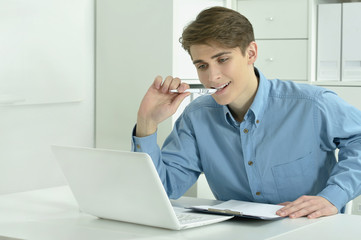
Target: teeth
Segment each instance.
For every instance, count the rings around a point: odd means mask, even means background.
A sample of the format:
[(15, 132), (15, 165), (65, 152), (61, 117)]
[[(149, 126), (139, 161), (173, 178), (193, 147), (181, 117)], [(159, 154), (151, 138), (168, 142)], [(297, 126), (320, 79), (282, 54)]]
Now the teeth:
[(215, 89), (219, 90), (222, 89), (230, 84), (230, 82), (227, 83)]

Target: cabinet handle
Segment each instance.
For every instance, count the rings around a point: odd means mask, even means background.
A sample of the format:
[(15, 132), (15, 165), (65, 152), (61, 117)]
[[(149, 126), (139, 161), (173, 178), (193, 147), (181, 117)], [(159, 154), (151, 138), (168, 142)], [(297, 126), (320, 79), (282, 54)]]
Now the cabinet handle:
[(266, 20), (271, 22), (274, 21), (274, 17), (270, 16), (271, 17), (267, 17)]
[(274, 62), (275, 61), (273, 57), (269, 57), (271, 58), (267, 58), (266, 61), (269, 62)]

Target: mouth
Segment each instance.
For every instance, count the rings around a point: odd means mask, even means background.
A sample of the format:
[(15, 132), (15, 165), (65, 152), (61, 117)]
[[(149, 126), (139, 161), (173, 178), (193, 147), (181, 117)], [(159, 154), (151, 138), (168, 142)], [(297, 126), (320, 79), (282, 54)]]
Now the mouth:
[(229, 82), (224, 84), (218, 87), (214, 88), (215, 90), (216, 88), (217, 92), (221, 91), (222, 90), (228, 86), (231, 82), (232, 81)]

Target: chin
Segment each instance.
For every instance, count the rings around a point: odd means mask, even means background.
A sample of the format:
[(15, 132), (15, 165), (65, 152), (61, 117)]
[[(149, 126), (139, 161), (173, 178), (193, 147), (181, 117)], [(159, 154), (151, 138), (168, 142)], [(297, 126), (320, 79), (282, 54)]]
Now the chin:
[(212, 96), (216, 102), (220, 105), (228, 105), (230, 103), (227, 99), (223, 99), (218, 97)]

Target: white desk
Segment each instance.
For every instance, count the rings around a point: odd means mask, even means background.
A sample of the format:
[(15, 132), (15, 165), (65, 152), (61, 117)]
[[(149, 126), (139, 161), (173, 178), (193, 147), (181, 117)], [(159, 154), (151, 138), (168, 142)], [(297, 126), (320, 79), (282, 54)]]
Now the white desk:
[[(74, 239), (79, 240), (84, 239), (88, 240), (99, 239), (105, 240), (118, 239), (155, 239), (160, 240), (173, 239), (205, 239), (209, 240), (230, 239), (303, 239), (360, 239), (361, 233), (358, 229), (361, 225), (361, 216), (341, 214), (314, 220), (309, 220), (305, 218), (295, 219), (284, 219), (276, 221), (268, 221), (245, 219), (240, 218), (202, 227), (179, 231), (175, 231), (132, 224), (121, 222), (98, 219), (90, 215), (79, 212), (76, 201), (68, 187), (67, 186), (5, 195), (0, 195), (0, 240), (3, 236), (23, 239), (70, 240)], [(215, 201), (184, 197), (172, 203), (186, 206), (196, 204), (210, 204)]]

